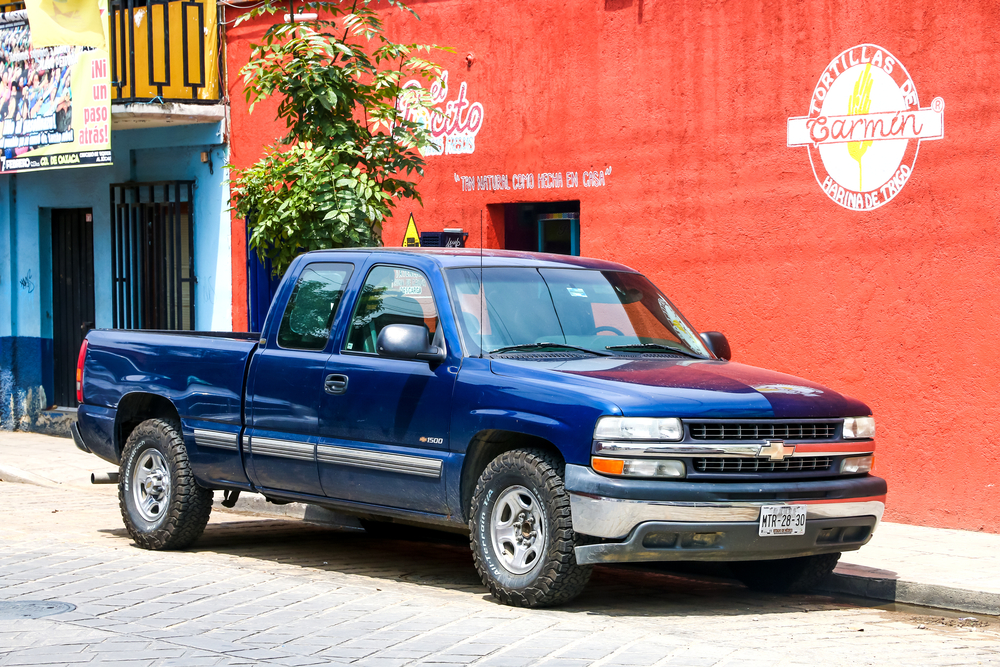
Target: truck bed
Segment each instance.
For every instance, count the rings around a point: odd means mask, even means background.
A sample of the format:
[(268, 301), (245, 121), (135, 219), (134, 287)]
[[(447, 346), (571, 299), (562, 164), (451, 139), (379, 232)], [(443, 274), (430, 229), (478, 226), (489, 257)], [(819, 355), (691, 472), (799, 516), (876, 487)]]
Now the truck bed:
[(205, 419), (235, 425), (241, 424), (243, 388), (248, 361), (259, 340), (260, 334), (247, 332), (191, 332), (136, 330), (96, 330), (89, 333), (85, 384), (87, 404), (115, 409), (126, 395), (137, 392), (154, 394), (168, 399), (175, 405), (182, 418)]

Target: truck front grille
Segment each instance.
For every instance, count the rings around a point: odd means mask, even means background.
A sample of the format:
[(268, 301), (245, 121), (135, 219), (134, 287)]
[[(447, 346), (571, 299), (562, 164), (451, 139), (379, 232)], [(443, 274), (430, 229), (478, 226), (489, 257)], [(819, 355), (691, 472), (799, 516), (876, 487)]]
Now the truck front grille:
[(834, 439), (836, 432), (837, 422), (753, 422), (741, 423), (735, 422), (693, 423), (687, 422), (691, 438), (698, 440), (762, 440), (766, 439), (801, 440), (815, 440)]
[(828, 470), (832, 464), (832, 457), (794, 457), (779, 461), (757, 458), (697, 458), (693, 460), (695, 471), (706, 473), (780, 473), (821, 471)]

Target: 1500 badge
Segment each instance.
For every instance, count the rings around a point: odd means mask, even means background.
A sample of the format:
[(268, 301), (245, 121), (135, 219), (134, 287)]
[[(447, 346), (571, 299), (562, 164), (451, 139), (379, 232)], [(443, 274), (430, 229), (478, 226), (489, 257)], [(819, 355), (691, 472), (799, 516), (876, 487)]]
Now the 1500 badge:
[(419, 440), (422, 443), (442, 445), (444, 441), (443, 438), (431, 437), (420, 437)]

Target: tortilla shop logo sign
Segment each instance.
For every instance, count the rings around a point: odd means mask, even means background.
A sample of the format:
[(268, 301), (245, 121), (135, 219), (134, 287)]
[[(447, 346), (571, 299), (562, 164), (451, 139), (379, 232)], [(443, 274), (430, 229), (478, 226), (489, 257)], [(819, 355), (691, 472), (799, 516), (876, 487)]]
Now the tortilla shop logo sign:
[(822, 74), (813, 92), (808, 117), (790, 117), (787, 122), (787, 145), (791, 147), (806, 146), (815, 177), (823, 190), (833, 201), (845, 208), (862, 211), (873, 210), (889, 202), (900, 192), (912, 172), (921, 141), (943, 138), (943, 98), (935, 98), (929, 108), (921, 108), (914, 83), (900, 61), (887, 50), (873, 44), (863, 44), (846, 50), (833, 59)]
[[(432, 83), (429, 92), (431, 101), (434, 106), (434, 112), (408, 104), (405, 95), (399, 101), (404, 120), (417, 122), (429, 129), (433, 145), (420, 151), (425, 156), (434, 156), (446, 154), (472, 154), (475, 150), (475, 138), (482, 126), (485, 114), (484, 105), (479, 102), (473, 102), (468, 99), (468, 86), (466, 82), (461, 83), (453, 100), (446, 101), (450, 93), (449, 82), (449, 73), (446, 69), (437, 80)], [(422, 88), (420, 81), (412, 80), (404, 84), (404, 88)]]

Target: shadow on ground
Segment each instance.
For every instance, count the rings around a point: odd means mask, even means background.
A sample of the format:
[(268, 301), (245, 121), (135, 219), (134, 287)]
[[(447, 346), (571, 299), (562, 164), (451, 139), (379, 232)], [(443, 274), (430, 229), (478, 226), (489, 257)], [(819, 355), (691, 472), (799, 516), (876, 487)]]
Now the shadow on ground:
[[(254, 559), (265, 565), (272, 563), (301, 567), (307, 575), (321, 577), (325, 571), (428, 586), (467, 593), (492, 601), (476, 573), (466, 536), (427, 529), (403, 527), (397, 540), (372, 535), (360, 530), (335, 528), (290, 520), (259, 519), (211, 523), (190, 551), (225, 554)], [(858, 604), (822, 595), (772, 595), (753, 592), (729, 578), (724, 565), (684, 564), (654, 564), (638, 566), (596, 566), (590, 584), (581, 596), (560, 610), (591, 614), (664, 616), (765, 614), (850, 608)], [(124, 528), (105, 532), (129, 541)]]

